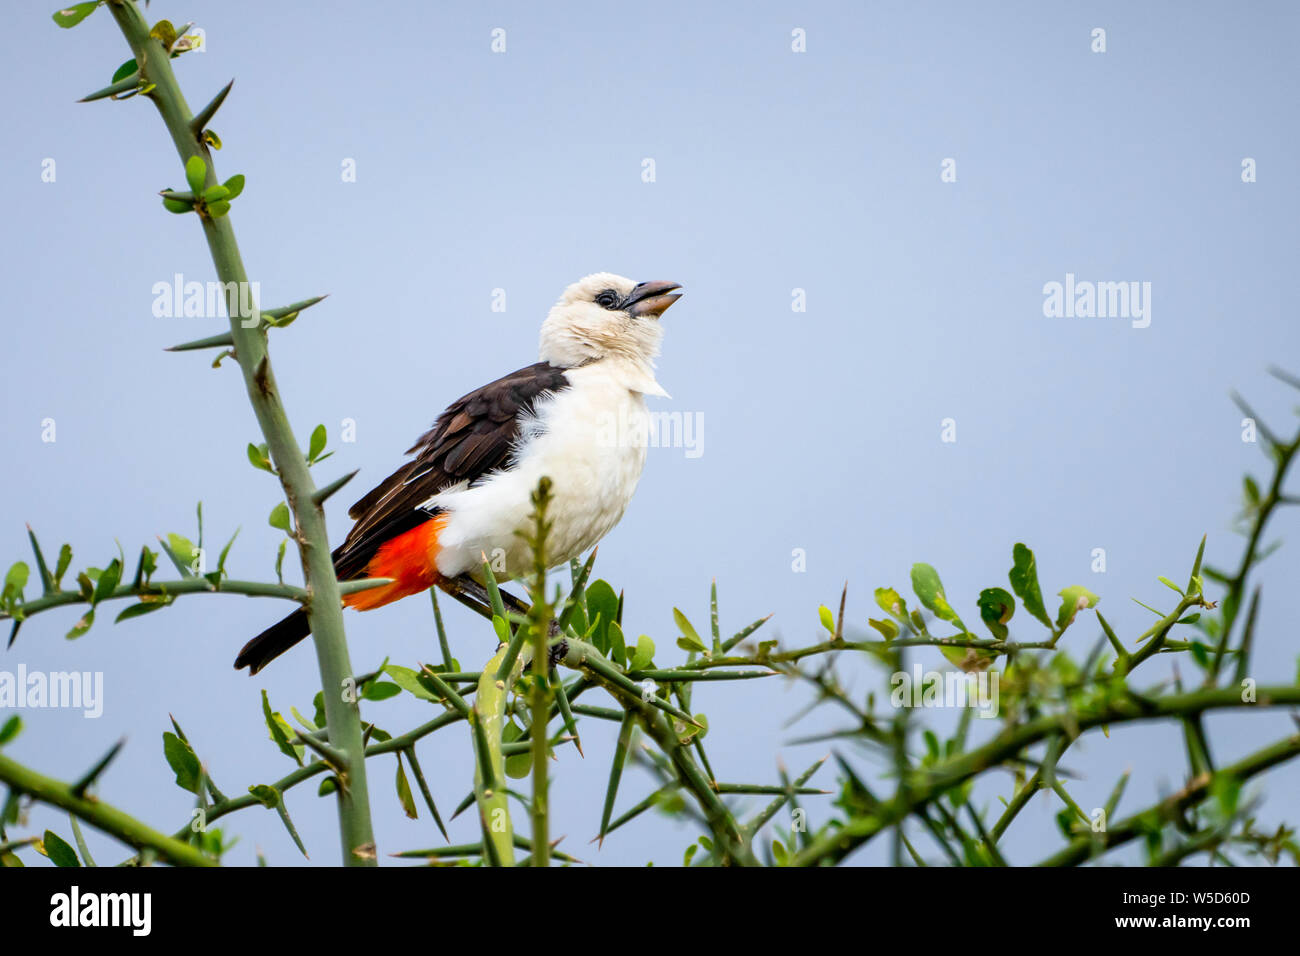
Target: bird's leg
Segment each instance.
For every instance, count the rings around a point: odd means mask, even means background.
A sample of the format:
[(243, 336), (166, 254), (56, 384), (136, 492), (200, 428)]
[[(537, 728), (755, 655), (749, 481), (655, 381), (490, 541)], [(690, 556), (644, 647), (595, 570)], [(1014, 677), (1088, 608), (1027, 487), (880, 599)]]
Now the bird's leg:
[[(491, 618), (493, 614), (491, 597), (486, 587), (467, 574), (463, 574), (454, 578), (438, 580), (438, 587), (459, 602), (485, 617)], [(531, 607), (506, 590), (498, 588), (504, 608), (521, 616), (526, 616)], [(551, 646), (548, 653), (548, 664), (551, 669), (568, 654), (568, 642), (562, 638)], [(553, 619), (550, 623), (548, 637), (553, 638), (561, 636), (558, 621)]]

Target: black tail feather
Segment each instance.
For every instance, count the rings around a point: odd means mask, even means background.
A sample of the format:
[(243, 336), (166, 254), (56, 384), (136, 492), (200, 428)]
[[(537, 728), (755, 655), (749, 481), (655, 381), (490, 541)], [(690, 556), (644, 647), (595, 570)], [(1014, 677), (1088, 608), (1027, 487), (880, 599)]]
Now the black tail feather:
[(243, 647), (236, 659), (234, 665), (236, 669), (250, 666), (250, 676), (257, 674), (268, 663), (294, 646), (310, 634), (310, 627), (306, 611), (300, 608), (256, 636)]

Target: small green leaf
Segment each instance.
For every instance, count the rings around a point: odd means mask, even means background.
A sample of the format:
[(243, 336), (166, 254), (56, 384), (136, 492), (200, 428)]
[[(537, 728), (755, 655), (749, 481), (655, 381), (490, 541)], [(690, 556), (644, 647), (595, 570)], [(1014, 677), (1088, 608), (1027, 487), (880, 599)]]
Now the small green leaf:
[(585, 594), (589, 626), (595, 626), (590, 641), (605, 655), (609, 654), (608, 625), (617, 617), (618, 601), (616, 593), (610, 584), (602, 579), (591, 583), (586, 589)]
[(42, 852), (58, 867), (80, 867), (81, 865), (75, 851), (69, 844), (56, 834), (49, 830), (46, 830), (42, 839)]
[(94, 609), (90, 608), (76, 623), (73, 627), (66, 635), (66, 639), (75, 639), (80, 637), (87, 633), (92, 626), (94, 621)]
[(276, 504), (269, 516), (269, 522), (270, 526), (282, 530), (287, 534), (291, 532), (290, 515), (289, 510), (286, 503), (282, 501)]
[(175, 42), (177, 37), (177, 32), (173, 24), (168, 20), (164, 19), (157, 22), (150, 31), (149, 36), (158, 40), (162, 44), (164, 48), (169, 50)]
[(887, 613), (900, 620), (906, 620), (908, 616), (906, 602), (894, 588), (877, 588), (873, 593), (878, 606)]
[(937, 571), (930, 564), (918, 563), (912, 567), (911, 578), (913, 589), (924, 606), (941, 619), (954, 624), (964, 632), (966, 628), (957, 614), (948, 602)]
[[(522, 779), (528, 776), (532, 765), (532, 754), (531, 749), (505, 757), (505, 770), (507, 775), (513, 779)], [(526, 737), (527, 733), (515, 723), (512, 718), (502, 729), (502, 741), (507, 744), (518, 742)]]
[(327, 433), (324, 424), (319, 424), (313, 431), (310, 438), (309, 449), (307, 459), (309, 463), (314, 463), (325, 449), (327, 440)]
[(822, 626), (834, 637), (836, 631), (834, 615), (829, 608), (824, 605), (820, 605), (818, 609), (819, 619)]
[(70, 545), (64, 543), (61, 547), (57, 561), (54, 577), (56, 589), (61, 587), (61, 580), (70, 565), (72, 557), (72, 551)]
[(114, 620), (114, 624), (144, 615), (168, 606), (171, 602), (167, 600), (153, 600), (151, 601), (143, 601), (129, 606), (119, 613)]
[(265, 689), (262, 689), (262, 705), (265, 721), (269, 731), (270, 739), (275, 742), (280, 751), (293, 759), (301, 766), (304, 745), (294, 746), (289, 742), (294, 733), (291, 727), (278, 712), (273, 712), (269, 703), (269, 698)]
[(201, 194), (204, 202), (210, 204), (220, 200), (226, 200), (229, 196), (229, 190), (223, 185), (218, 184), (207, 188)]
[(279, 805), (280, 799), (279, 791), (271, 785), (259, 784), (251, 785), (248, 789), (250, 794), (255, 798), (264, 806), (270, 809), (274, 809)]
[(219, 218), (224, 216), (229, 212), (230, 204), (227, 200), (218, 200), (206, 204), (207, 212), (214, 218)]
[(388, 674), (400, 688), (423, 700), (430, 701), (435, 701), (440, 698), (429, 690), (419, 681), (417, 672), (412, 669), (390, 664), (384, 668), (384, 672)]
[(1004, 641), (1008, 635), (1008, 630), (1005, 625), (1013, 616), (1015, 609), (1015, 598), (1003, 588), (987, 588), (980, 592), (977, 602), (982, 620), (995, 637)]
[(23, 600), (23, 591), (29, 579), (30, 569), (26, 563), (20, 561), (11, 566), (5, 577), (3, 591), (0, 595), (0, 604), (7, 608), (12, 608)]
[(172, 213), (181, 214), (191, 212), (193, 208), (192, 204), (184, 201), (171, 198), (163, 198), (162, 202), (166, 210)]
[(1158, 576), (1159, 581), (1182, 596), (1185, 593), (1171, 580), (1164, 576)]
[(1020, 542), (1013, 548), (1013, 566), (1009, 573), (1009, 578), (1014, 592), (1019, 597), (1029, 613), (1048, 627), (1052, 627), (1043, 602), (1036, 569), (1036, 561), (1032, 550)]
[(22, 728), (22, 721), (20, 715), (14, 714), (0, 727), (0, 747), (16, 737)]
[(362, 695), (364, 699), (372, 701), (381, 701), (399, 695), (402, 688), (396, 683), (381, 681), (372, 681), (366, 685)]
[(897, 625), (893, 620), (885, 619), (881, 620), (872, 618), (868, 618), (869, 625), (878, 631), (883, 637), (887, 641), (893, 640), (899, 634), (899, 629)]
[(654, 641), (646, 635), (640, 635), (637, 639), (636, 648), (629, 666), (629, 670), (640, 670), (648, 668), (652, 665), (655, 651)]
[(53, 15), (54, 22), (59, 26), (66, 29), (73, 27), (90, 15), (98, 5), (98, 0), (88, 0), (88, 2), (77, 3), (57, 11)]
[(1096, 606), (1099, 600), (1098, 596), (1082, 586), (1073, 586), (1065, 588), (1058, 593), (1062, 598), (1062, 603), (1058, 613), (1057, 626), (1059, 630), (1064, 631), (1073, 621), (1078, 610), (1085, 608), (1092, 608)]
[(397, 768), (395, 785), (399, 801), (406, 816), (411, 819), (416, 819), (418, 815), (412, 792), (403, 765), (400, 754), (397, 759)]
[(265, 444), (258, 445), (250, 442), (247, 448), (247, 455), (250, 462), (255, 468), (266, 471), (270, 473), (274, 473), (274, 471), (269, 454), (268, 446)]
[(202, 135), (204, 142), (211, 146), (214, 150), (220, 150), (222, 147), (222, 142), (218, 134), (212, 128), (205, 128)]
[(607, 635), (610, 648), (610, 659), (622, 666), (627, 664), (627, 650), (624, 636), (620, 626), (616, 621), (611, 621), (607, 630)]
[(114, 558), (102, 572), (97, 579), (92, 603), (96, 604), (110, 597), (119, 584), (122, 568), (120, 559)]
[(190, 745), (171, 732), (165, 732), (163, 736), (164, 754), (168, 764), (175, 774), (175, 780), (178, 786), (187, 791), (197, 794), (199, 790), (199, 783), (201, 774), (200, 763)]
[(701, 639), (693, 626), (683, 613), (678, 608), (673, 607), (673, 618), (682, 635), (676, 642), (678, 646), (685, 650), (700, 653), (706, 653), (708, 649)]
[(125, 79), (138, 70), (137, 61), (133, 58), (123, 63), (112, 76), (111, 83), (116, 83)]
[(207, 169), (203, 159), (198, 156), (193, 156), (186, 162), (185, 171), (186, 179), (191, 191), (197, 195), (203, 192)]
[(230, 177), (224, 184), (228, 192), (227, 198), (232, 200), (241, 194), (245, 185), (245, 176), (242, 174), (237, 174)]

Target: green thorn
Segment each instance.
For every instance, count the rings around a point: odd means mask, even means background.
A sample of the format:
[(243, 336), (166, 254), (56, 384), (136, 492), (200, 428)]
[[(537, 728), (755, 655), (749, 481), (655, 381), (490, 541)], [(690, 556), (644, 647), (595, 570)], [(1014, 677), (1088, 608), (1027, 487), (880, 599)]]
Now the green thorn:
[(235, 344), (232, 333), (228, 332), (213, 336), (188, 342), (164, 349), (170, 352), (180, 352), (216, 348), (232, 348)]
[(109, 86), (81, 98), (78, 102), (91, 102), (128, 92), (138, 88), (141, 78), (137, 70), (129, 76)]
[(125, 744), (125, 738), (122, 738), (79, 780), (70, 787), (71, 792), (76, 798), (81, 799), (87, 789), (107, 767)]
[(232, 88), (234, 81), (233, 78), (202, 110), (192, 118), (189, 125), (191, 130), (196, 137), (201, 139), (203, 131), (222, 104)]
[(316, 490), (311, 496), (313, 504), (320, 506), (336, 492), (346, 485), (358, 473), (360, 468), (346, 474), (332, 482)]

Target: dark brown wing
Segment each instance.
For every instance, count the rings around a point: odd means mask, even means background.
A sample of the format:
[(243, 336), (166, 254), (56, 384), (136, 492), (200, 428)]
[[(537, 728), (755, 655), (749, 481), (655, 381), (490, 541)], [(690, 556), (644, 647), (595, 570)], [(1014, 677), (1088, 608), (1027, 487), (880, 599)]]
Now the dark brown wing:
[(523, 417), (530, 413), (539, 399), (570, 385), (563, 370), (542, 361), (519, 370), (463, 396), (445, 410), (431, 429), (406, 452), (416, 456), (356, 502), (348, 513), (357, 522), (333, 555), (339, 579), (359, 577), (381, 544), (432, 518), (435, 513), (418, 507), (433, 495), (461, 481), (473, 482), (509, 464)]

